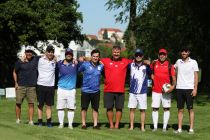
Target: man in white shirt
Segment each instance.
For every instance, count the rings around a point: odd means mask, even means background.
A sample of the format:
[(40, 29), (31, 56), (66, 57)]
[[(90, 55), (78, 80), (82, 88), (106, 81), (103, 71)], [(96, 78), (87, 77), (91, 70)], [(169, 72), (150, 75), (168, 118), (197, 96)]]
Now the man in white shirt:
[(177, 98), (178, 118), (178, 130), (174, 132), (177, 133), (181, 133), (182, 131), (182, 124), (184, 107), (184, 103), (186, 102), (188, 111), (189, 112), (190, 124), (189, 134), (193, 134), (194, 132), (193, 128), (194, 120), (193, 102), (193, 98), (197, 95), (198, 75), (198, 70), (199, 72), (197, 61), (189, 57), (190, 53), (189, 49), (187, 48), (185, 48), (181, 50), (181, 59), (178, 59), (175, 65), (177, 72), (177, 87), (176, 85), (177, 93)]
[(46, 48), (46, 52), (45, 56), (44, 56), (39, 59), (38, 66), (38, 72), (37, 89), (38, 107), (38, 125), (40, 126), (44, 125), (42, 123), (42, 117), (43, 107), (45, 103), (46, 105), (46, 111), (47, 125), (48, 127), (52, 127), (51, 118), (52, 111), (52, 107), (54, 104), (54, 94), (55, 76), (55, 71), (56, 63), (54, 59), (54, 47), (50, 45)]

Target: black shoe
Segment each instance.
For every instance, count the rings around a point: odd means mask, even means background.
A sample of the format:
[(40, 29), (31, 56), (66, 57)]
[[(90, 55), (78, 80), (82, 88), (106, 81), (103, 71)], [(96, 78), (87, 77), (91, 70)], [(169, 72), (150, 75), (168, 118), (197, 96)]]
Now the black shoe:
[(93, 129), (100, 130), (100, 128), (97, 124), (96, 126), (93, 126)]
[(85, 129), (83, 130), (87, 129), (86, 125), (82, 125), (81, 129)]

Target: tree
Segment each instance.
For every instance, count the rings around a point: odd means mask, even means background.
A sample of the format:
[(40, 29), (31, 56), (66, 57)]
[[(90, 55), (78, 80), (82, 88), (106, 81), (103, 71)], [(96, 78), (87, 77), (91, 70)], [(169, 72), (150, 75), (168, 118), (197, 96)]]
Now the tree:
[[(66, 46), (70, 40), (82, 40), (83, 38), (80, 32), (80, 26), (77, 24), (80, 20), (82, 23), (82, 14), (76, 11), (79, 6), (76, 0), (67, 1), (65, 0), (9, 0), (5, 0), (0, 2), (0, 39), (1, 37), (0, 44), (0, 65), (1, 67), (0, 72), (2, 79), (4, 79), (10, 75), (10, 82), (11, 80), (11, 72), (14, 62), (16, 59), (16, 54), (18, 49), (20, 45), (33, 45), (37, 40), (41, 40), (56, 39), (61, 42)], [(7, 73), (2, 73), (2, 71), (9, 72)], [(0, 81), (6, 81), (2, 80)]]
[(120, 10), (119, 14), (117, 15), (115, 15), (117, 23), (118, 22), (122, 22), (120, 23), (127, 22), (128, 18), (129, 19), (128, 30), (127, 30), (125, 38), (126, 38), (126, 45), (129, 51), (131, 51), (134, 49), (136, 49), (136, 19), (138, 15), (141, 15), (146, 6), (149, 2), (149, 0), (108, 0), (106, 4), (108, 6), (108, 10)]
[(108, 37), (108, 33), (107, 29), (105, 29), (103, 35), (103, 40), (105, 40), (110, 39)]
[(181, 1), (183, 0), (170, 0), (166, 1), (158, 0), (152, 0), (142, 15), (137, 18), (137, 23), (136, 27), (137, 33), (137, 44), (145, 44), (144, 52), (153, 59), (155, 59), (157, 55), (154, 55), (154, 52), (158, 52), (158, 48), (166, 48), (169, 52), (169, 57), (173, 64), (179, 57), (179, 53), (180, 49), (184, 46), (188, 46), (191, 51), (191, 56), (197, 60), (202, 71), (202, 75), (201, 82), (200, 86), (205, 87), (209, 87), (210, 79), (210, 67), (208, 59), (208, 56), (210, 52), (210, 39), (209, 41), (210, 29), (209, 25), (210, 23), (209, 19), (210, 13), (207, 11), (210, 7), (210, 2), (206, 0), (202, 1), (190, 0)]

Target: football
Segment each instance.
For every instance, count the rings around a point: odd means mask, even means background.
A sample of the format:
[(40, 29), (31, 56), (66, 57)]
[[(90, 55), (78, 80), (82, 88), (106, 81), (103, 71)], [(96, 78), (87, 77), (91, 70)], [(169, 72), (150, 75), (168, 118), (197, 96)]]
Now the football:
[(163, 93), (165, 93), (170, 89), (171, 85), (172, 84), (165, 83), (164, 85), (163, 83), (162, 89)]

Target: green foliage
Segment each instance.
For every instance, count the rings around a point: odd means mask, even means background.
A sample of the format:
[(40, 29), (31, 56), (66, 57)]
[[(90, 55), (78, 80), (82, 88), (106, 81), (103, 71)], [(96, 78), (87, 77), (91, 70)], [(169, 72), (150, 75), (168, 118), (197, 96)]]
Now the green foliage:
[(101, 45), (99, 46), (95, 46), (95, 48), (99, 50), (101, 53), (101, 58), (110, 57), (112, 56), (112, 48), (110, 48), (106, 46)]

